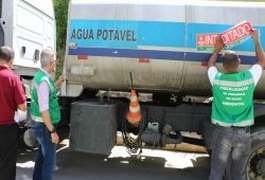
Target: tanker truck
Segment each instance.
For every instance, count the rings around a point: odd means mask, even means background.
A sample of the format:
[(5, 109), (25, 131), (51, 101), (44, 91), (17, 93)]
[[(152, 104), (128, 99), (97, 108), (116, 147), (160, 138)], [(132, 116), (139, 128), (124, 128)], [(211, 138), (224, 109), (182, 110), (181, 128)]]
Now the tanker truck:
[[(131, 154), (141, 152), (142, 145), (160, 148), (170, 144), (190, 143), (205, 146), (210, 152), (211, 137), (215, 127), (211, 123), (211, 88), (207, 75), (207, 63), (212, 51), (209, 45), (213, 44), (210, 34), (217, 34), (223, 32), (237, 24), (244, 21), (251, 22), (252, 26), (259, 30), (261, 44), (265, 48), (265, 19), (263, 18), (265, 10), (265, 3), (208, 1), (148, 0), (144, 1), (136, 0), (71, 0), (69, 6), (66, 53), (63, 72), (66, 78), (61, 90), (60, 102), (62, 109), (63, 119), (70, 122), (70, 147), (74, 150), (91, 153), (104, 154), (109, 154), (116, 141), (116, 131), (122, 132), (123, 142)], [(247, 168), (248, 179), (264, 179), (265, 175), (265, 108), (264, 104), (265, 94), (265, 78), (263, 74), (255, 92), (255, 125), (251, 127), (252, 139), (252, 151), (248, 161)], [(242, 62), (241, 69), (247, 69), (256, 62), (253, 41), (246, 38), (245, 42), (231, 48), (239, 54)], [(198, 48), (198, 35), (204, 35), (208, 37), (202, 40), (204, 44)], [(216, 66), (222, 70), (220, 60)]]

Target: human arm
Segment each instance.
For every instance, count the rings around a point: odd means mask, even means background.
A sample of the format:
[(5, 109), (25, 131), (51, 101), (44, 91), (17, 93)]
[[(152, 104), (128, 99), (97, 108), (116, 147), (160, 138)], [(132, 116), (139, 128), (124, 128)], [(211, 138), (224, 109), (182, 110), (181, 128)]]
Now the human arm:
[(254, 80), (254, 85), (256, 86), (261, 77), (262, 73), (262, 69), (261, 65), (257, 64), (254, 64), (249, 70), (252, 75), (252, 76)]
[(25, 102), (17, 105), (17, 109), (21, 110), (22, 111), (26, 111), (27, 109), (27, 105), (26, 100)]
[(43, 81), (39, 86), (37, 91), (38, 97), (39, 111), (40, 109), (41, 115), (45, 125), (49, 132), (51, 132), (51, 137), (52, 143), (57, 144), (58, 144), (59, 140), (59, 137), (55, 130), (55, 128), (53, 124), (52, 123), (49, 111), (49, 99), (50, 91), (48, 83), (45, 81)]
[(14, 92), (15, 100), (17, 105), (17, 109), (21, 110), (22, 111), (26, 111), (27, 109), (27, 105), (26, 98), (23, 87), (21, 80), (20, 81), (19, 77), (16, 77), (15, 80), (14, 87), (15, 91)]
[(42, 112), (41, 111), (41, 115), (45, 125), (48, 130), (51, 134), (51, 139), (52, 143), (57, 144), (58, 144), (59, 141), (59, 137), (57, 133), (53, 124), (52, 124), (50, 115), (49, 110), (47, 110)]
[(218, 72), (217, 68), (214, 66), (210, 66), (212, 67), (209, 67), (207, 72), (208, 78), (211, 84), (212, 86), (213, 84), (213, 82), (215, 77)]
[(65, 78), (62, 76), (61, 75), (55, 83), (55, 86), (57, 90), (58, 90), (63, 82), (64, 82)]
[(265, 58), (264, 54), (263, 49), (259, 41), (259, 32), (256, 30), (252, 30), (254, 31), (250, 31), (250, 35), (251, 35), (254, 41), (255, 47), (255, 51), (257, 60), (257, 64), (259, 64), (262, 68), (263, 70), (265, 66)]
[(223, 49), (224, 45), (223, 43), (220, 35), (218, 35), (216, 39), (216, 42), (214, 46), (215, 47), (214, 51), (211, 56), (208, 62), (208, 68), (213, 67), (211, 66), (215, 66), (216, 60), (217, 62), (218, 55), (222, 49)]

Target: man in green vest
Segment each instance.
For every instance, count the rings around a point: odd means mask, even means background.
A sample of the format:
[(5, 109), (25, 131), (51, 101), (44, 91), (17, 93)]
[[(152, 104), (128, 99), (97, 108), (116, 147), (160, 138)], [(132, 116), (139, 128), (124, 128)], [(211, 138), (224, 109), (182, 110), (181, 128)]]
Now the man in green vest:
[(34, 132), (39, 145), (33, 174), (33, 180), (51, 180), (53, 175), (54, 170), (56, 161), (56, 145), (59, 141), (59, 137), (56, 131), (56, 125), (61, 121), (61, 116), (58, 101), (56, 86), (58, 86), (63, 82), (63, 78), (60, 78), (58, 81), (54, 82), (54, 75), (56, 67), (56, 55), (52, 48), (47, 48), (42, 50), (40, 61), (41, 65), (41, 69), (35, 75), (32, 83), (31, 94), (31, 115), (33, 120), (35, 121)]
[(261, 46), (259, 40), (258, 32), (254, 29), (251, 33), (255, 46), (257, 63), (252, 66), (249, 70), (239, 71), (240, 58), (238, 56), (234, 51), (225, 51), (222, 57), (223, 72), (219, 72), (215, 66), (216, 61), (221, 50), (223, 49), (224, 45), (219, 36), (217, 40), (214, 51), (208, 62), (208, 77), (212, 86), (213, 97), (211, 122), (216, 126), (213, 137), (212, 142), (211, 171), (210, 170), (209, 180), (222, 180), (225, 174), (225, 170), (229, 171), (229, 175), (228, 179), (235, 180), (246, 180), (246, 162), (251, 150), (251, 143), (250, 128), (254, 123), (253, 98), (254, 90), (262, 74), (265, 63), (265, 59), (262, 47)]

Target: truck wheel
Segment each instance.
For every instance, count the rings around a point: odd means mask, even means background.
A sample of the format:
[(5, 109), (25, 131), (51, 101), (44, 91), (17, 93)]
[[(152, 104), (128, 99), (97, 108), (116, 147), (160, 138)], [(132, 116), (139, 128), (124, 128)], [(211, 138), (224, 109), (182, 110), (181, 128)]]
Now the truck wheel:
[(29, 147), (35, 147), (37, 146), (37, 142), (35, 137), (34, 132), (32, 128), (28, 129), (27, 129), (24, 134), (23, 137), (24, 143)]
[(264, 180), (265, 178), (265, 128), (256, 128), (258, 129), (254, 129), (254, 130), (251, 136), (252, 136), (252, 148), (251, 153), (248, 160), (247, 165), (247, 179), (250, 180)]

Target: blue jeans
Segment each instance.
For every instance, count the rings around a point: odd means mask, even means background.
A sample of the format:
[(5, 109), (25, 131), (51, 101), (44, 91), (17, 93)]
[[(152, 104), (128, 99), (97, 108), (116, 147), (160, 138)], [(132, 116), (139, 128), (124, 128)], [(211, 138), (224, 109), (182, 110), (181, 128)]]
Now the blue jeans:
[(243, 128), (231, 127), (225, 127), (217, 126), (215, 130), (214, 135), (212, 141), (212, 146), (211, 167), (211, 171), (209, 176), (209, 180), (222, 180), (226, 170), (227, 178), (230, 180), (246, 180), (246, 165), (251, 149), (251, 144), (250, 127)]
[(39, 145), (38, 148), (33, 175), (33, 180), (51, 180), (54, 172), (56, 161), (56, 145), (52, 143), (51, 139), (51, 135), (44, 123), (41, 123), (35, 122), (35, 126), (34, 128), (37, 141)]

